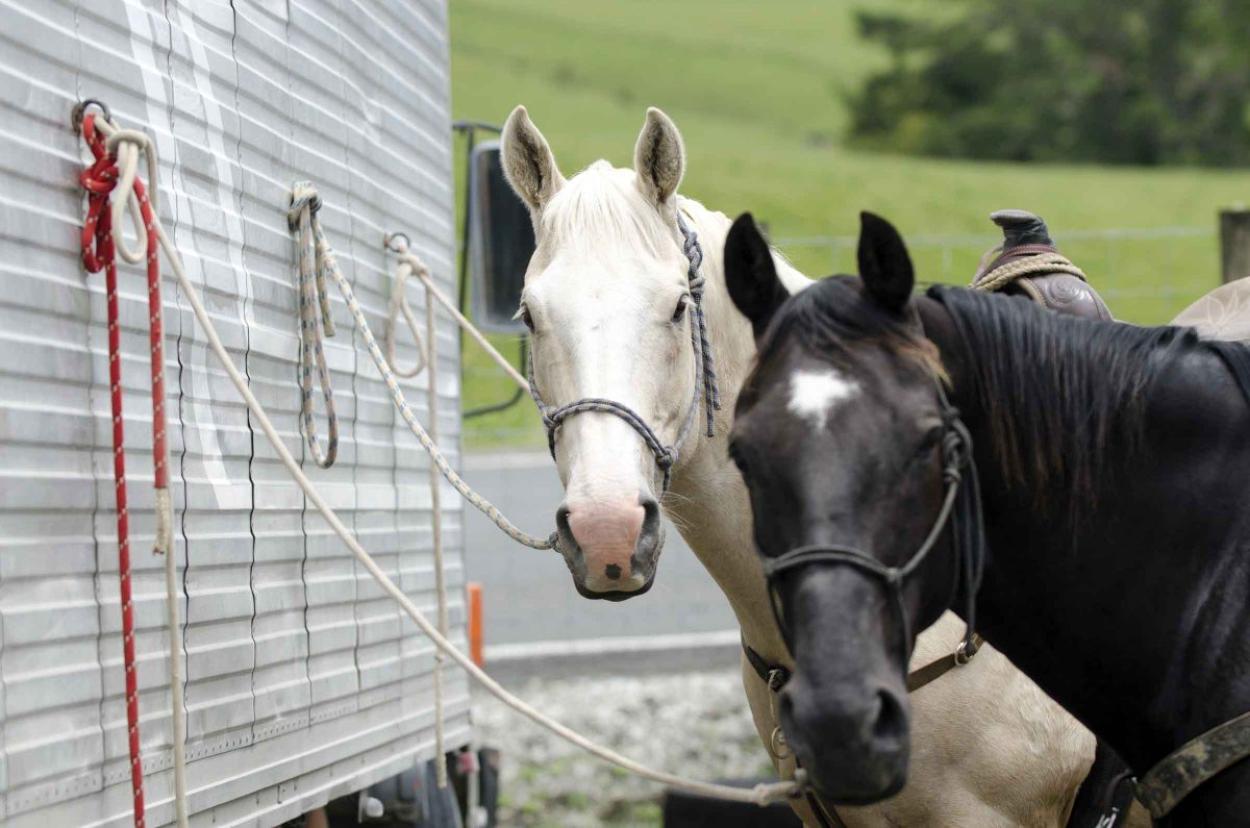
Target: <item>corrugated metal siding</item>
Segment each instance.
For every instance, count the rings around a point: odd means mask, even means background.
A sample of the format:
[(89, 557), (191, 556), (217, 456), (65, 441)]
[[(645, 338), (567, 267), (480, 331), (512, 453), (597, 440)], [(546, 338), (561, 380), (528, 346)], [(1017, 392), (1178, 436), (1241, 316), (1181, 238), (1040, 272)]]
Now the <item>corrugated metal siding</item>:
[[(382, 330), (393, 264), (380, 247), (384, 231), (404, 230), (448, 288), (453, 270), (446, 8), (442, 2), (211, 2), (136, 0), (86, 3), (0, 0), (0, 114), (14, 143), (0, 158), (0, 488), (0, 819), (13, 826), (127, 824), (129, 800), (117, 579), (103, 278), (84, 279), (78, 260), (80, 142), (67, 126), (70, 107), (83, 96), (103, 98), (120, 120), (154, 135), (161, 159), (160, 213), (231, 352), (293, 452), (306, 454), (299, 428), (294, 248), (284, 213), (291, 181), (312, 178), (326, 201), (322, 221), (376, 333)], [(432, 749), (432, 648), (358, 566), (292, 484), (205, 345), (185, 298), (165, 280), (166, 366), (178, 558), (182, 575), (189, 771), (192, 809), (205, 824), (275, 824), (319, 802), (395, 772)], [(425, 610), (434, 608), (427, 459), (396, 413), (342, 301), (333, 300), (338, 336), (326, 342), (340, 424), (339, 460), (329, 471), (307, 465), (315, 482), (382, 565)], [(126, 267), (120, 282), (143, 755), (152, 825), (169, 820), (172, 765), (162, 563), (145, 552), (153, 531), (145, 289), (141, 273)], [(459, 444), (457, 336), (446, 319), (438, 330), (442, 443)], [(449, 489), (442, 500), (456, 638), (463, 639), (460, 505)], [(449, 745), (465, 740), (468, 730), (467, 681), (455, 670), (448, 675)], [(423, 377), (406, 386), (419, 416), (428, 421)], [(400, 360), (410, 364), (416, 351), (401, 339)], [(425, 297), (415, 288), (409, 299), (421, 313)]]

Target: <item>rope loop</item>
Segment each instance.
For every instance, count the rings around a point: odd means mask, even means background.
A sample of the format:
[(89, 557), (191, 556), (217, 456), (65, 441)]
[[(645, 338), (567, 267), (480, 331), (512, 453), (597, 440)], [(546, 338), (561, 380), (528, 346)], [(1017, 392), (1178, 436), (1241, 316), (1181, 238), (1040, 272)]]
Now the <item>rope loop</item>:
[[(646, 779), (700, 795), (760, 805), (791, 799), (803, 794), (805, 779), (798, 773), (794, 782), (760, 783), (749, 789), (698, 781), (651, 768), (594, 742), (518, 698), (485, 673), (430, 622), (406, 593), (386, 574), (324, 499), (296, 460), (225, 347), (195, 285), (189, 279), (176, 248), (155, 215), (150, 224), (156, 243), (165, 251), (175, 277), (213, 353), (282, 464), (313, 507), (374, 580), (446, 657), (508, 706), (577, 747), (601, 759)], [(443, 476), (466, 497), (518, 541), (541, 549), (554, 548), (557, 536), (536, 540), (519, 532), (494, 507), (471, 490), (453, 469), (414, 417), (367, 324), (349, 283), (342, 276), (330, 255), (325, 264), (339, 286), (361, 334), (400, 411)], [(182, 780), (181, 751), (175, 750), (175, 802), (179, 825), (186, 825), (186, 790)], [(139, 773), (137, 715), (130, 729), (135, 760), (131, 767)], [(179, 740), (179, 725), (183, 721), (180, 695), (175, 697), (175, 741)], [(84, 238), (95, 236), (101, 216), (84, 229)], [(167, 584), (172, 573), (173, 555), (166, 556)], [(174, 622), (170, 627), (171, 651), (179, 628)], [(178, 604), (170, 599), (171, 619)], [(129, 669), (126, 674), (133, 677), (136, 671)], [(84, 137), (91, 128), (84, 125)], [(123, 578), (124, 589), (130, 579)], [(125, 637), (133, 643), (133, 634)]]
[[(293, 184), (288, 219), (290, 229), (298, 232), (299, 259), (298, 285), (300, 320), (300, 374), (302, 430), (314, 463), (322, 469), (331, 467), (337, 458), (338, 425), (330, 374), (324, 354), (324, 339), (335, 335), (326, 282), (326, 273), (337, 266), (317, 216), (323, 202), (310, 181), (300, 181)], [(327, 421), (327, 442), (323, 452), (317, 435), (312, 374), (314, 366), (324, 402)]]
[[(81, 236), (82, 260), (88, 273), (105, 272), (119, 579), (123, 637), (123, 655), (134, 821), (137, 828), (145, 825), (144, 783), (140, 755), (139, 714), (131, 575), (128, 495), (125, 461), (120, 309), (117, 256), (131, 263), (146, 262), (153, 443), (153, 482), (156, 526), (152, 553), (164, 556), (172, 711), (175, 816), (180, 827), (187, 825), (185, 787), (185, 714), (182, 697), (180, 625), (178, 619), (178, 590), (173, 549), (172, 500), (169, 489), (169, 458), (167, 435), (163, 314), (158, 246), (159, 223), (155, 203), (157, 163), (155, 149), (149, 137), (142, 132), (121, 129), (108, 118), (108, 108), (97, 101), (85, 101), (74, 108), (74, 121), (94, 159), (80, 174), (79, 181), (89, 197)], [(139, 247), (131, 249), (124, 238), (122, 215), (128, 208)], [(137, 173), (141, 154), (147, 158), (149, 190)], [(94, 105), (101, 113), (86, 111)]]
[[(407, 300), (406, 285), (408, 278), (415, 274), (424, 282), (429, 280), (430, 271), (423, 261), (408, 248), (406, 235), (404, 235), (404, 244), (398, 248), (390, 246), (395, 236), (388, 237), (386, 246), (399, 255), (399, 261), (392, 283), (392, 288), (384, 332), (385, 357), (392, 371), (400, 378), (413, 378), (422, 372), (428, 365), (427, 348), (420, 332), (416, 318)], [(404, 318), (417, 351), (416, 362), (410, 368), (398, 368), (396, 360), (396, 329), (400, 315)], [(429, 335), (433, 338), (434, 332), (430, 331)]]

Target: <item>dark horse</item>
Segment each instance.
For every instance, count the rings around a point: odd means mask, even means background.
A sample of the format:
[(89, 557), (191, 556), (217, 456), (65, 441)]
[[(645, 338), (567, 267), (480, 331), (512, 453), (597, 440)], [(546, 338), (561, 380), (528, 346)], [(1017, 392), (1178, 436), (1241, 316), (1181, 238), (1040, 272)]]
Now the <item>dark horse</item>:
[[(1201, 342), (1188, 328), (1145, 328), (1065, 317), (1018, 300), (944, 287), (913, 298), (914, 273), (903, 241), (888, 222), (865, 212), (857, 254), (861, 277), (834, 276), (790, 298), (777, 279), (766, 245), (748, 216), (739, 217), (726, 242), (725, 266), (729, 292), (760, 340), (758, 361), (738, 400), (730, 450), (750, 489), (756, 541), (797, 670), (781, 697), (782, 726), (816, 789), (834, 802), (868, 802), (889, 796), (904, 785), (910, 747), (905, 672), (915, 635), (951, 607), (1126, 760), (1140, 778), (1184, 743), (1250, 711), (1250, 362), (1242, 346)], [(1237, 761), (1250, 747), (1250, 718), (1195, 751), (1160, 787), (1139, 790), (1158, 818), (1180, 796), (1165, 823), (1180, 825), (1250, 825), (1250, 761)]]

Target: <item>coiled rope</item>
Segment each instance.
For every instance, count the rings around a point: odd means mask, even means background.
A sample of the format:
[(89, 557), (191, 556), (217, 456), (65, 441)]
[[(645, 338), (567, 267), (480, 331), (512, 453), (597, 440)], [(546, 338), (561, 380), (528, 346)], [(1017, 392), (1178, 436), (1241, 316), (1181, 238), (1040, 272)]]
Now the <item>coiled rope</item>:
[[(301, 341), (300, 356), (301, 415), (302, 430), (316, 466), (324, 469), (333, 465), (337, 456), (338, 426), (330, 377), (324, 354), (323, 338), (333, 337), (335, 333), (325, 281), (326, 268), (337, 268), (332, 252), (329, 248), (316, 215), (321, 206), (320, 198), (310, 182), (302, 181), (294, 184), (288, 222), (291, 229), (299, 231), (299, 300)], [(315, 364), (326, 411), (328, 435), (326, 449), (322, 451), (317, 437), (312, 384), (312, 369)]]
[[(484, 514), (513, 540), (531, 548), (543, 550), (556, 548), (555, 532), (545, 538), (530, 535), (520, 530), (491, 503), (475, 491), (450, 465), (408, 404), (393, 369), (378, 344), (350, 284), (343, 275), (321, 227), (317, 214), (320, 204), (315, 189), (309, 184), (307, 190), (301, 191), (310, 197), (309, 204), (317, 203), (317, 209), (309, 208), (309, 222), (315, 243), (316, 269), (332, 278), (339, 289), (363, 339), (367, 350), (378, 369), (400, 414), (443, 476), (467, 501)], [(430, 290), (433, 283), (427, 275), (422, 277), (423, 265), (413, 268), (413, 272)], [(431, 292), (442, 305), (450, 303), (436, 288)], [(457, 313), (458, 321), (464, 318)], [(470, 323), (464, 319), (462, 326)]]
[[(141, 762), (129, 537), (129, 521), (125, 459), (118, 286), (116, 255), (131, 263), (146, 262), (148, 293), (154, 477), (156, 524), (153, 553), (164, 556), (171, 693), (176, 820), (179, 826), (187, 826), (185, 774), (185, 731), (181, 660), (182, 647), (178, 611), (179, 594), (172, 540), (172, 505), (168, 483), (168, 450), (166, 432), (162, 308), (157, 241), (159, 226), (155, 211), (156, 190), (149, 192), (136, 174), (140, 155), (146, 156), (150, 181), (155, 181), (157, 162), (154, 146), (144, 133), (120, 129), (108, 119), (107, 109), (99, 122), (95, 113), (85, 113), (86, 102), (75, 109), (75, 122), (95, 161), (80, 174), (80, 183), (88, 194), (88, 206), (81, 237), (83, 266), (92, 274), (104, 268), (106, 276), (111, 411), (113, 426), (114, 469), (128, 740), (133, 802), (135, 828), (146, 826), (143, 776)], [(129, 248), (121, 228), (127, 206), (131, 214), (138, 247)]]
[[(289, 474), (327, 523), (386, 594), (397, 603), (434, 645), (489, 692), (509, 707), (576, 746), (601, 759), (649, 780), (697, 795), (764, 805), (802, 795), (803, 781), (767, 783), (744, 788), (699, 781), (651, 768), (591, 740), (543, 713), (504, 688), (450, 642), (420, 611), (415, 604), (378, 565), (325, 500), (282, 440), (271, 420), (226, 350), (194, 284), (188, 278), (176, 248), (157, 217), (153, 214), (152, 227), (183, 293), (206, 336), (209, 346)], [(366, 324), (360, 326), (376, 362), (385, 367), (384, 376), (391, 385), (395, 380)], [(357, 315), (361, 311), (353, 296), (348, 302)], [(156, 170), (152, 164), (148, 176), (154, 183)], [(112, 131), (116, 128), (102, 124), (100, 129)], [(185, 801), (184, 789), (176, 795)], [(143, 146), (150, 147), (150, 141), (144, 137)], [(364, 320), (360, 313), (358, 324)]]
[[(986, 292), (1000, 291), (1017, 280), (1029, 276), (1056, 273), (1066, 273), (1087, 281), (1086, 275), (1080, 267), (1048, 245), (1027, 245), (1014, 248), (1003, 255), (1000, 247), (989, 251), (983, 258), (983, 262), (971, 285), (973, 289)], [(984, 261), (993, 258), (987, 265)]]

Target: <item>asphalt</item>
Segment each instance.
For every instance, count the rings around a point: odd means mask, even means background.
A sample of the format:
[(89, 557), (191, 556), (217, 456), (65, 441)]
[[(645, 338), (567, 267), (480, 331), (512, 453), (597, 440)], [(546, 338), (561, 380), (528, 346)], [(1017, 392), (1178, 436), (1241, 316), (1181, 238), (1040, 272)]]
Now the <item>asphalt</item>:
[[(466, 506), (464, 522), (466, 579), (483, 584), (484, 639), (488, 669), (520, 677), (535, 673), (632, 672), (716, 666), (737, 663), (737, 625), (721, 592), (672, 526), (668, 526), (654, 587), (646, 594), (620, 602), (596, 601), (580, 597), (561, 558), (554, 553), (530, 550), (511, 541), (474, 508)], [(547, 453), (467, 454), (462, 468), (468, 481), (523, 530), (542, 536), (550, 532), (563, 494), (555, 467)]]

